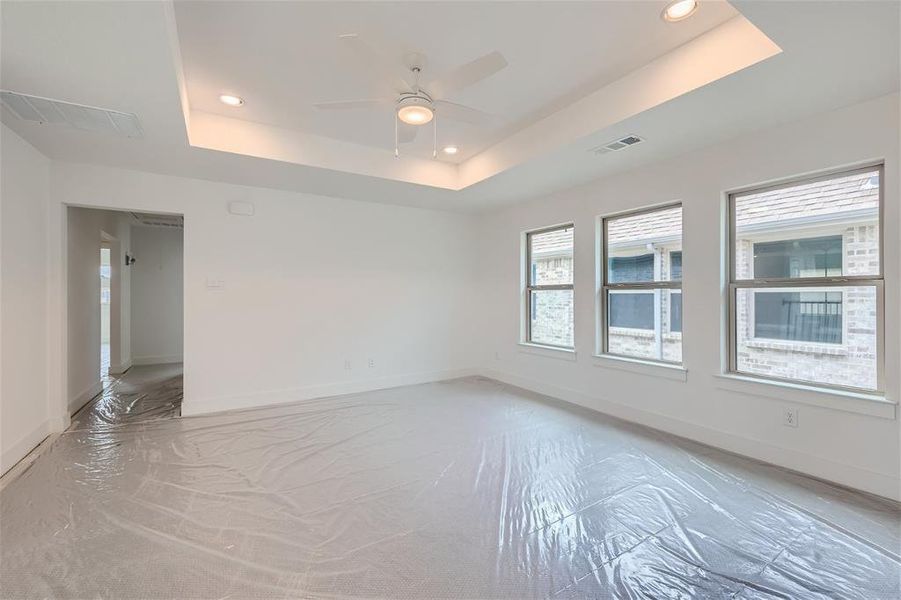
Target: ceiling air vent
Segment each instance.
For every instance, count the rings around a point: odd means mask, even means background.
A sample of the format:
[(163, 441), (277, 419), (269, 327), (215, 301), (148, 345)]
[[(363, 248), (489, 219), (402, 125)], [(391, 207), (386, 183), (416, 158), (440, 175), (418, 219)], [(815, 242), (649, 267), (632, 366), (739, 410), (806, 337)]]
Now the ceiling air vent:
[(618, 151), (633, 145), (643, 142), (643, 139), (635, 135), (630, 135), (617, 140), (593, 148), (589, 151), (598, 154), (604, 154), (610, 152)]
[(7, 91), (0, 91), (0, 101), (15, 115), (23, 120), (47, 124), (66, 125), (82, 130), (114, 134), (132, 138), (142, 137), (143, 133), (138, 117), (134, 114), (87, 106)]

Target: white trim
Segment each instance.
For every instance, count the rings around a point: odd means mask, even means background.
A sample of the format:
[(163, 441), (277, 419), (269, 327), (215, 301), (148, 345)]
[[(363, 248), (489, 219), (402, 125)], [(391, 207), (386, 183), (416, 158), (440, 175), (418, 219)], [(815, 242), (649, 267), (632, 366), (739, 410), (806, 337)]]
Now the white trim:
[(47, 419), (36, 428), (21, 437), (7, 448), (0, 456), (0, 475), (4, 475), (24, 458), (46, 438), (50, 435), (53, 430), (51, 420)]
[(298, 388), (265, 391), (231, 396), (212, 397), (195, 400), (186, 397), (183, 401), (181, 412), (182, 417), (233, 410), (266, 407), (313, 399), (372, 391), (403, 386), (427, 383), (477, 375), (478, 371), (474, 368), (424, 372), (354, 381), (319, 384)]
[(518, 342), (519, 347), (519, 352), (527, 354), (531, 354), (556, 359), (576, 362), (577, 358), (576, 350), (569, 348), (559, 347), (529, 342)]
[(622, 419), (727, 451), (789, 469), (807, 475), (895, 500), (901, 502), (901, 478), (879, 473), (755, 439), (712, 429), (689, 422), (642, 410), (598, 396), (588, 395), (572, 389), (557, 386), (536, 380), (489, 369), (482, 372), (483, 376)]
[(842, 230), (852, 223), (856, 225), (860, 222), (879, 222), (879, 211), (878, 207), (835, 212), (821, 215), (806, 215), (778, 221), (774, 220), (761, 222), (745, 225), (740, 228), (736, 225), (736, 236), (745, 237), (754, 233), (768, 234), (780, 232), (792, 232), (797, 229), (822, 228), (831, 225), (842, 226)]
[(593, 356), (595, 360), (594, 365), (598, 367), (615, 369), (645, 375), (655, 376), (682, 382), (687, 381), (687, 370), (680, 364), (670, 363), (606, 354), (598, 354)]
[(841, 390), (789, 382), (776, 381), (756, 377), (730, 373), (714, 375), (717, 379), (716, 387), (720, 389), (760, 397), (816, 406), (892, 420), (896, 419), (897, 404), (881, 395)]
[(129, 366), (153, 365), (160, 364), (183, 363), (183, 355), (161, 355), (159, 356), (136, 356), (132, 358)]
[(68, 402), (68, 412), (70, 416), (73, 415), (85, 405), (103, 391), (103, 386), (101, 381), (97, 380), (84, 390)]

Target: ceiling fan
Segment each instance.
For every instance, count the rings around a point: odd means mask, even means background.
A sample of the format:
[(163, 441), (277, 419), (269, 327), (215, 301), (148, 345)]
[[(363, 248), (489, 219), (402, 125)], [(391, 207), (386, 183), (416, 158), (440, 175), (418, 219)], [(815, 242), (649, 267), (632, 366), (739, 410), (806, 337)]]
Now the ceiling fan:
[(348, 46), (367, 69), (375, 71), (385, 82), (385, 96), (380, 98), (316, 103), (316, 109), (327, 110), (368, 109), (394, 106), (395, 122), (395, 156), (399, 155), (398, 144), (414, 141), (419, 127), (432, 121), (434, 137), (433, 156), (437, 156), (437, 114), (452, 120), (473, 124), (485, 124), (495, 120), (495, 116), (474, 108), (445, 100), (447, 96), (466, 88), (494, 74), (507, 66), (507, 61), (500, 52), (494, 51), (454, 69), (442, 77), (430, 81), (424, 89), (420, 81), (427, 57), (420, 53), (410, 53), (405, 58), (405, 66), (410, 72), (410, 81), (397, 75), (398, 66), (383, 57), (354, 32), (338, 36)]

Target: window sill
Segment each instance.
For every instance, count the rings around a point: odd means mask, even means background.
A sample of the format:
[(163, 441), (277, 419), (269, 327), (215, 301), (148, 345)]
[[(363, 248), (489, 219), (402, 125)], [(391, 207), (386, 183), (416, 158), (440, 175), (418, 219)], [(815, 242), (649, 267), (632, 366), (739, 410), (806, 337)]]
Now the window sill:
[(778, 341), (774, 340), (758, 339), (752, 339), (741, 344), (750, 348), (783, 351), (816, 355), (843, 356), (847, 356), (847, 350), (842, 344), (832, 344)]
[(529, 342), (518, 342), (520, 352), (550, 358), (574, 362), (578, 359), (575, 350), (561, 347), (543, 345)]
[(595, 366), (620, 370), (646, 375), (654, 376), (682, 382), (687, 381), (687, 370), (681, 365), (610, 355), (599, 355), (594, 355)]
[(896, 418), (896, 403), (887, 399), (882, 395), (831, 389), (809, 385), (775, 381), (744, 375), (728, 373), (715, 375), (717, 379), (717, 388), (749, 395), (768, 398), (809, 405), (892, 420)]

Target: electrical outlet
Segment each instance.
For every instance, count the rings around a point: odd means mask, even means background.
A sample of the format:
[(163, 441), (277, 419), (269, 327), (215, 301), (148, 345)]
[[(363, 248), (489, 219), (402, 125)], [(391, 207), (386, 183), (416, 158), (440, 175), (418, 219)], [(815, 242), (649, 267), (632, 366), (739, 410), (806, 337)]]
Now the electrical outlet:
[(783, 411), (783, 424), (788, 427), (797, 428), (798, 426), (798, 408), (789, 407), (785, 407)]
[(344, 363), (344, 369), (347, 370), (351, 370), (351, 363), (349, 360), (345, 360)]
[(368, 361), (368, 367), (370, 368), (374, 368), (375, 366), (375, 362), (373, 358), (369, 358)]

